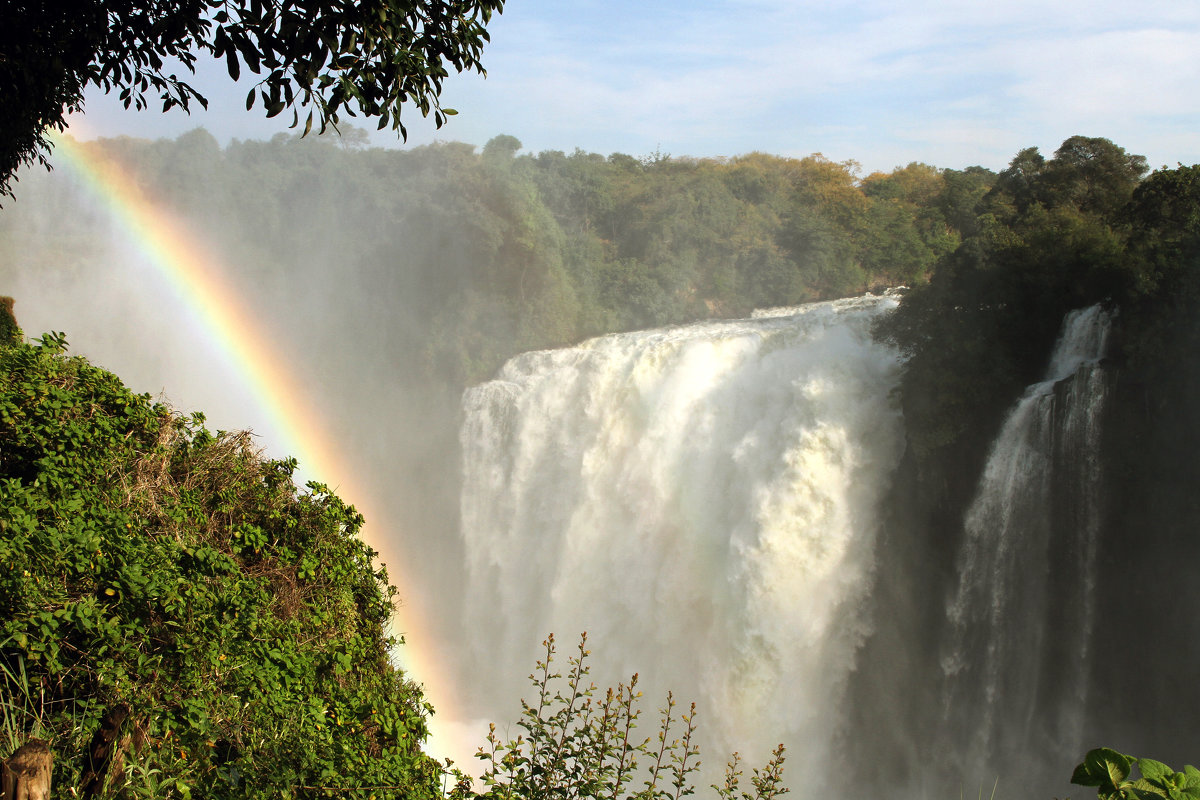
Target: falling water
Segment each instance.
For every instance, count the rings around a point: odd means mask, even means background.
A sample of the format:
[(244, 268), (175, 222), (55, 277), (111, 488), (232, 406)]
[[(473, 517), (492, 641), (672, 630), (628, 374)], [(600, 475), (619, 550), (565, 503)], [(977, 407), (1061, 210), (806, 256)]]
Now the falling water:
[(516, 698), (529, 687), (505, 680), (528, 672), (548, 631), (566, 640), (586, 629), (593, 649), (593, 678), (614, 683), (639, 670), (648, 698), (661, 698), (667, 689), (698, 702), (706, 759), (714, 767), (734, 748), (761, 763), (779, 740), (789, 745), (789, 774), (805, 777), (806, 790), (819, 787), (839, 726), (839, 702), (869, 626), (868, 608), (880, 507), (903, 449), (902, 418), (892, 396), (901, 369), (897, 352), (871, 339), (870, 321), (896, 305), (894, 298), (870, 296), (789, 309), (749, 319), (605, 336), (568, 349), (527, 353), (510, 360), (497, 379), (468, 391), (464, 397), (462, 526), (467, 562), (466, 625), (473, 639), (463, 679), (483, 696)]
[(946, 716), (960, 766), (973, 771), (986, 764), (991, 774), (1012, 775), (1014, 765), (1040, 758), (1060, 770), (1080, 754), (1089, 649), (1094, 621), (1094, 588), (1099, 525), (1100, 417), (1105, 398), (1105, 379), (1099, 361), (1104, 356), (1109, 327), (1108, 315), (1097, 305), (1068, 315), (1044, 380), (1029, 387), (1009, 415), (992, 447), (975, 497), (965, 517), (963, 546), (958, 559), (959, 584), (948, 605), (951, 636), (944, 660)]

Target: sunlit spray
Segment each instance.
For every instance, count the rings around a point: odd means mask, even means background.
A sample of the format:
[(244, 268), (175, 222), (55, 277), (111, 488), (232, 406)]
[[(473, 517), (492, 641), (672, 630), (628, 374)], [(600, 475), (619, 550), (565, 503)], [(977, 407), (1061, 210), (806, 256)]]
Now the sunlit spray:
[[(781, 740), (789, 748), (787, 773), (819, 786), (839, 728), (839, 705), (859, 647), (869, 632), (868, 600), (873, 578), (880, 506), (903, 449), (902, 419), (892, 394), (901, 372), (898, 352), (871, 339), (870, 322), (896, 305), (895, 298), (869, 296), (778, 311), (752, 319), (714, 322), (601, 337), (571, 348), (527, 353), (510, 360), (495, 380), (469, 390), (464, 396), (462, 526), (467, 562), (466, 628), (472, 636), (460, 681), (478, 689), (476, 700), (519, 697), (530, 687), (512, 679), (529, 673), (544, 635), (553, 631), (562, 642), (587, 630), (596, 681), (613, 684), (639, 671), (648, 702), (661, 702), (669, 687), (681, 701), (697, 700), (705, 767), (718, 770), (732, 750), (760, 765)], [(513, 719), (511, 706), (493, 712)]]
[[(363, 465), (331, 433), (332, 426), (309, 400), (315, 394), (302, 385), (275, 346), (254, 306), (229, 277), (231, 272), (187, 221), (177, 218), (133, 179), (121, 163), (67, 136), (56, 139), (56, 163), (84, 186), (97, 208), (111, 219), (113, 237), (94, 269), (104, 275), (98, 282), (93, 274), (67, 276), (68, 286), (55, 285), (53, 275), (31, 275), (29, 284), (7, 289), (18, 295), (17, 318), (25, 324), (44, 318), (55, 329), (85, 324), (81, 315), (71, 313), (74, 303), (85, 302), (90, 308), (88, 324), (111, 328), (126, 327), (131, 294), (139, 296), (143, 305), (158, 303), (157, 314), (172, 324), (172, 336), (187, 324), (197, 329), (210, 359), (222, 372), (219, 394), (237, 394), (235, 422), (244, 427), (252, 417), (263, 421), (260, 440), (270, 457), (295, 456), (299, 463), (297, 479), (323, 481), (365, 516), (364, 540), (379, 552), (403, 598), (411, 592), (407, 566), (397, 546), (403, 539), (396, 519), (382, 512), (386, 505), (362, 475)], [(474, 744), (458, 740), (458, 728), (443, 719), (455, 715), (437, 642), (425, 619), (401, 601), (391, 622), (392, 633), (406, 640), (392, 655), (410, 678), (423, 685), (427, 697), (440, 713), (431, 720), (433, 738), (428, 747), (435, 755), (451, 754), (461, 762), (474, 751)], [(162, 357), (162, 347), (128, 347), (115, 347), (133, 360)], [(197, 370), (198, 356), (190, 352), (186, 362), (175, 366), (177, 374)], [(92, 339), (72, 351), (86, 353), (101, 342)], [(113, 303), (103, 302), (106, 290), (113, 292)], [(154, 327), (147, 326), (138, 333), (148, 337)], [(23, 309), (37, 312), (26, 317)]]

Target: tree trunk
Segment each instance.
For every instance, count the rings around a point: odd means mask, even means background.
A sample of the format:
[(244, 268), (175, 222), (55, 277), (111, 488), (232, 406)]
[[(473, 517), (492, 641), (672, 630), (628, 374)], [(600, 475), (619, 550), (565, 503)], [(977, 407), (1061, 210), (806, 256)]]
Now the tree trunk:
[(24, 744), (8, 759), (0, 763), (0, 800), (50, 800), (52, 755), (46, 742), (31, 738)]
[(86, 799), (96, 798), (103, 792), (111, 774), (123, 767), (123, 754), (118, 740), (124, 723), (129, 715), (129, 707), (122, 703), (109, 710), (101, 720), (101, 724), (94, 735), (86, 757), (86, 766), (82, 779), (81, 796)]

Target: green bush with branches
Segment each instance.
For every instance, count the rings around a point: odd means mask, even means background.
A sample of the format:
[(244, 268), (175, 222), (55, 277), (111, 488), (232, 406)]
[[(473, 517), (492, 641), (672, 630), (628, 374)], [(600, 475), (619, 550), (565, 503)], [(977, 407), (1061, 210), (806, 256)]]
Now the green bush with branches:
[[(554, 669), (555, 640), (552, 634), (544, 642), (545, 654), (529, 677), (536, 691), (536, 702), (522, 701), (522, 713), (517, 725), (525, 732), (506, 742), (497, 736), (495, 725), (490, 726), (486, 747), (477, 754), (486, 766), (480, 780), (485, 792), (475, 795), (461, 772), (453, 797), (477, 797), (489, 800), (526, 800), (602, 798), (609, 800), (677, 800), (695, 793), (691, 780), (700, 767), (699, 749), (694, 742), (696, 709), (694, 702), (686, 714), (678, 714), (674, 697), (668, 692), (654, 737), (638, 735), (639, 706), (638, 675), (598, 696), (596, 686), (588, 681), (587, 638), (584, 633), (564, 675)], [(763, 769), (754, 769), (751, 781), (753, 792), (742, 789), (741, 757), (735, 752), (725, 771), (723, 783), (712, 786), (720, 800), (771, 800), (789, 791), (783, 784), (784, 746), (780, 744)]]
[(66, 353), (62, 335), (48, 334), (35, 343), (0, 346), (0, 564), (0, 704), (9, 745), (29, 734), (48, 740), (56, 754), (54, 783), (77, 787), (88, 767), (83, 756), (91, 738), (116, 709), (128, 710), (122, 731), (141, 751), (126, 761), (133, 796), (276, 797), (326, 795), (326, 786), (344, 797), (432, 797), (440, 787), (441, 767), (421, 752), (429, 709), (420, 692), (389, 661), (390, 640), (385, 633), (395, 591), (372, 562), (373, 552), (357, 536), (362, 517), (319, 483), (300, 493), (291, 481), (295, 460), (263, 460), (247, 434), (209, 433), (198, 414), (188, 419), (128, 389), (113, 375)]

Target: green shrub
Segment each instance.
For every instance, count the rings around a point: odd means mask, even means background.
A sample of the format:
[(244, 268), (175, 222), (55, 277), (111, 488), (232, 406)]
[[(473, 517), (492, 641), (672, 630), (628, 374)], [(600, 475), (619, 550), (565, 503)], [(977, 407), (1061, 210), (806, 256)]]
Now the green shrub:
[(106, 713), (122, 705), (131, 709), (124, 731), (145, 747), (127, 766), (134, 796), (279, 797), (328, 794), (312, 787), (333, 787), (340, 797), (431, 796), (439, 790), (440, 766), (420, 751), (429, 710), (420, 693), (391, 663), (385, 627), (395, 592), (357, 535), (363, 518), (319, 483), (299, 493), (292, 482), (295, 460), (263, 460), (246, 433), (209, 433), (199, 415), (184, 419), (80, 358), (66, 356), (63, 336), (49, 333), (36, 343), (0, 347), (0, 564), (0, 712), (8, 739), (39, 734), (55, 748), (55, 785), (77, 786), (84, 768), (83, 753)]
[[(699, 750), (694, 743), (696, 704), (685, 714), (678, 714), (673, 696), (668, 692), (655, 737), (641, 737), (637, 731), (640, 712), (637, 673), (627, 683), (608, 689), (598, 698), (595, 685), (588, 682), (586, 637), (584, 633), (565, 675), (554, 670), (555, 640), (551, 634), (544, 643), (545, 655), (529, 678), (536, 690), (536, 702), (522, 701), (522, 715), (517, 724), (525, 733), (505, 743), (496, 736), (495, 725), (490, 726), (487, 745), (477, 756), (487, 765), (481, 779), (485, 793), (473, 794), (463, 774), (453, 794), (457, 799), (472, 796), (498, 800), (543, 800), (547, 798), (609, 798), (613, 800), (678, 800), (695, 792), (690, 779), (700, 769)], [(771, 800), (789, 791), (781, 782), (785, 748), (780, 744), (763, 770), (755, 769), (751, 778), (752, 792), (741, 789), (740, 757), (736, 752), (726, 767), (723, 784), (712, 786), (720, 800)]]

